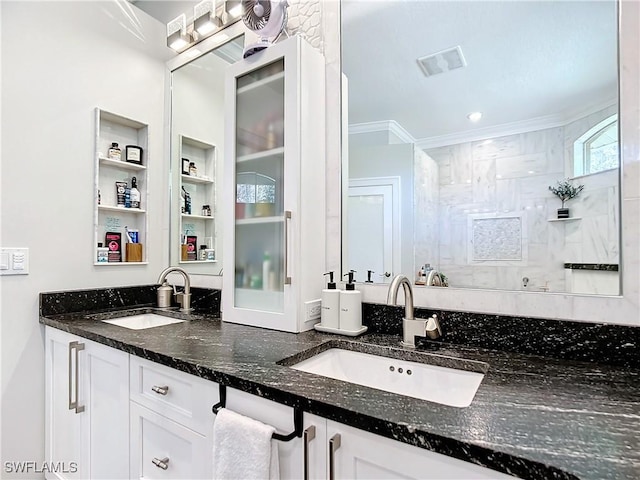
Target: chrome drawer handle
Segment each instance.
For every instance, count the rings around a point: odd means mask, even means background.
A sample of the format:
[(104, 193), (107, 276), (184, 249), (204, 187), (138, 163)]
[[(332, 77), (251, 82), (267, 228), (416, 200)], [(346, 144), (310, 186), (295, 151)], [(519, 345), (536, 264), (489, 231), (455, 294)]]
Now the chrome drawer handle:
[(304, 444), (303, 442), (304, 450), (304, 480), (309, 480), (310, 477), (309, 472), (309, 444), (316, 436), (316, 428), (313, 424), (304, 430), (303, 434)]
[(152, 388), (152, 391), (160, 395), (165, 395), (168, 393), (169, 387), (165, 385), (166, 386), (158, 386), (154, 385)]
[(169, 457), (166, 457), (161, 459), (155, 458), (152, 459), (152, 463), (159, 468), (164, 469), (162, 470), (167, 470), (169, 461)]
[(340, 448), (341, 444), (341, 434), (336, 434), (329, 440), (329, 480), (335, 480), (335, 452)]

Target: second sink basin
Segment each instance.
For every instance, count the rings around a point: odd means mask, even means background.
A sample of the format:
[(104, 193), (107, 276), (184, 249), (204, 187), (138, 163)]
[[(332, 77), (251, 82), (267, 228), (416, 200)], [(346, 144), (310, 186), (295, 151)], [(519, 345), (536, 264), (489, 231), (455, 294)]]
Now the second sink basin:
[(290, 367), (295, 369), (364, 386), (456, 407), (466, 407), (470, 405), (483, 378), (483, 373), (403, 360), (337, 348), (331, 348)]
[(177, 323), (184, 322), (184, 320), (148, 313), (107, 320), (102, 320), (103, 322), (135, 330), (139, 330), (167, 325)]

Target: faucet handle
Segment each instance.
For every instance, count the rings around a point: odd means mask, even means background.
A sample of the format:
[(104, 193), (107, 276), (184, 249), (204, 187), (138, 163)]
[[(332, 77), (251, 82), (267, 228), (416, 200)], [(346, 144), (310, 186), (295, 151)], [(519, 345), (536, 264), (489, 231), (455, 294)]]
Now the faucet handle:
[(426, 322), (425, 331), (427, 336), (432, 339), (436, 339), (442, 336), (442, 331), (437, 315), (433, 314)]

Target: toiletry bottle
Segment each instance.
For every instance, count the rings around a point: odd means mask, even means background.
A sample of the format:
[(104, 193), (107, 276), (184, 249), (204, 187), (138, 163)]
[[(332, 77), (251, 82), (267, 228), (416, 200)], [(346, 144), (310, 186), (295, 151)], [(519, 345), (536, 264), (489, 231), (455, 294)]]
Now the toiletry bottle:
[(130, 199), (131, 203), (131, 208), (140, 208), (140, 193), (138, 189), (137, 188), (137, 180), (135, 176), (131, 179)]
[(112, 142), (107, 155), (109, 159), (116, 160), (121, 160), (121, 150), (117, 142)]
[(203, 260), (207, 260), (207, 250), (206, 252), (207, 246), (205, 245), (201, 245), (200, 248), (199, 252), (198, 259), (202, 261)]
[(97, 263), (108, 263), (108, 259), (109, 249), (108, 247), (103, 247), (103, 243), (100, 241), (97, 245), (97, 260), (96, 258)]
[(355, 289), (354, 276), (355, 271), (353, 270), (343, 276), (348, 276), (348, 282), (346, 285), (346, 290), (340, 292), (340, 330), (349, 331), (356, 331), (362, 329), (362, 297), (361, 292)]
[(272, 262), (271, 261), (271, 257), (268, 251), (265, 251), (263, 256), (262, 273), (262, 289), (267, 290), (272, 289), (269, 281), (270, 277), (271, 267)]
[(330, 271), (323, 275), (329, 275), (329, 281), (327, 284), (327, 288), (322, 290), (321, 299), (321, 326), (336, 329), (340, 329), (340, 299), (341, 291), (336, 289), (336, 283), (334, 283), (334, 272)]

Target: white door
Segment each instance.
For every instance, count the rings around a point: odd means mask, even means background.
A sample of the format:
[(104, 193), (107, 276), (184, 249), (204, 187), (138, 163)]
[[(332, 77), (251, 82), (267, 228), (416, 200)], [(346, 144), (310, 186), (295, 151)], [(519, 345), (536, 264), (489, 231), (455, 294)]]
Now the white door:
[(359, 282), (364, 282), (367, 278), (367, 270), (373, 270), (372, 280), (377, 283), (389, 283), (394, 274), (400, 270), (399, 243), (399, 178), (382, 179), (377, 178), (350, 180), (348, 206), (348, 258), (346, 268), (357, 271), (356, 278)]
[(65, 479), (82, 478), (80, 471), (81, 463), (81, 414), (69, 408), (70, 396), (75, 396), (75, 362), (73, 349), (70, 356), (70, 343), (78, 338), (63, 332), (47, 327), (46, 332), (46, 438), (45, 445), (47, 462), (51, 465), (60, 466), (57, 472), (49, 472), (45, 474), (46, 478), (55, 479)]
[(129, 354), (94, 342), (81, 339), (85, 347), (82, 357), (80, 358), (82, 377), (80, 393), (79, 397), (84, 408), (82, 415), (83, 426), (82, 431), (85, 452), (82, 470), (84, 478), (101, 479), (129, 479)]

